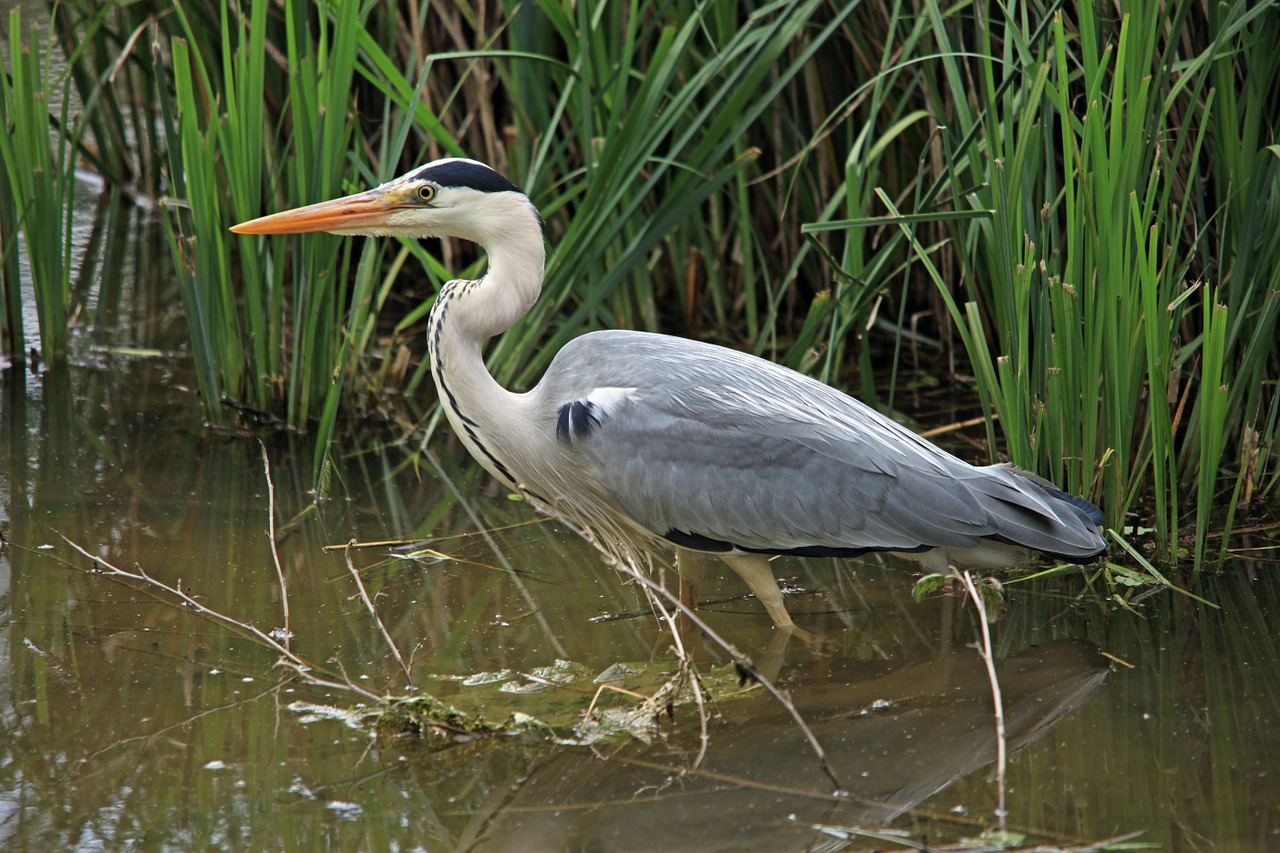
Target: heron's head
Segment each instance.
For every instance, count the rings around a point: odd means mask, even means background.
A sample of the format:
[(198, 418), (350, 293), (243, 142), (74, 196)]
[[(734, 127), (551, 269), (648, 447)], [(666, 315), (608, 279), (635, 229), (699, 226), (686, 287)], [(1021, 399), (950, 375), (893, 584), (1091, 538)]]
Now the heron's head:
[(271, 215), (233, 226), (232, 232), (248, 234), (285, 234), (315, 232), (372, 236), (457, 237), (484, 244), (529, 233), (531, 226), (540, 242), (541, 218), (525, 194), (509, 180), (481, 162), (458, 158), (436, 160), (368, 191)]

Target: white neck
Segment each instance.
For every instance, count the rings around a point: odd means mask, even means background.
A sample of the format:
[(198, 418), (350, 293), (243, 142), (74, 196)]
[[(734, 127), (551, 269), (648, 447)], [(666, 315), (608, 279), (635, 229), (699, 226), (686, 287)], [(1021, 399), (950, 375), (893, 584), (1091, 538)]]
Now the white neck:
[(461, 324), (463, 332), (479, 344), (507, 330), (533, 306), (541, 292), (545, 261), (545, 251), (539, 223), (531, 217), (524, 227), (511, 227), (515, 222), (509, 220), (501, 233), (480, 235), (479, 242), (488, 256), (488, 269), (483, 277), (462, 287), (457, 299), (455, 322)]
[(511, 471), (509, 460), (518, 455), (519, 429), (526, 421), (517, 415), (523, 398), (506, 390), (493, 379), (483, 361), (483, 345), (488, 339), (509, 329), (537, 300), (542, 286), (545, 258), (540, 221), (529, 203), (521, 199), (524, 211), (511, 210), (511, 216), (494, 217), (495, 227), (477, 226), (469, 237), (482, 245), (488, 255), (488, 272), (475, 281), (451, 281), (442, 289), (428, 321), (428, 341), (433, 374), (442, 404), (455, 430), (476, 457), (492, 474), (516, 486), (520, 477)]

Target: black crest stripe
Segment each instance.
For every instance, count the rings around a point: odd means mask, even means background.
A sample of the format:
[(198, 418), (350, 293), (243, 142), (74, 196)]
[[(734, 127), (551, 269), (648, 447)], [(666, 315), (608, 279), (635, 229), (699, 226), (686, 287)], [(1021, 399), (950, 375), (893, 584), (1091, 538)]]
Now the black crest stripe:
[(505, 177), (483, 164), (462, 160), (451, 160), (430, 165), (418, 171), (413, 177), (418, 180), (428, 180), (442, 187), (469, 188), (483, 192), (521, 192), (517, 186)]

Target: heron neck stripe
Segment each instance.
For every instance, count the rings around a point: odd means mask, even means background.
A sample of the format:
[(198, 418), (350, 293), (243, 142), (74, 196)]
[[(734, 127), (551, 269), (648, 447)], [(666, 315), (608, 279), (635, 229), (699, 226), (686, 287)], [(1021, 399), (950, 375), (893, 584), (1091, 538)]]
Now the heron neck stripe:
[(477, 447), (494, 465), (511, 486), (517, 486), (516, 480), (509, 470), (480, 439), (475, 428), (478, 424), (461, 411), (455, 395), (445, 380), (445, 372), (440, 343), (444, 321), (453, 296), (452, 288), (445, 287), (441, 292), (429, 316), (430, 338), (429, 354), (431, 359), (433, 373), (440, 389), (444, 391), (446, 405), (452, 410), (463, 424), (468, 435)]
[(480, 438), (477, 431), (478, 423), (461, 411), (456, 397), (446, 381), (440, 343), (443, 327), (449, 304), (453, 298), (453, 289), (446, 285), (439, 295), (429, 315), (428, 326), (429, 357), (433, 374), (438, 386), (444, 393), (443, 403), (456, 415), (476, 448), (488, 458), (509, 487), (526, 492), (540, 502), (547, 503), (546, 499), (519, 483), (508, 467), (490, 450)]

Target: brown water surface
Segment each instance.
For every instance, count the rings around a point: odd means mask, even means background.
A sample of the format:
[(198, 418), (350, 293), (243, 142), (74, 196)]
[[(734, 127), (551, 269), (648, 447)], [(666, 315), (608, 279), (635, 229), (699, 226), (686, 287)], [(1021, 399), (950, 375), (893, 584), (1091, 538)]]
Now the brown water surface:
[[(182, 339), (167, 278), (139, 271), (115, 303), (95, 305), (72, 365), (31, 375), (16, 368), (0, 373), (0, 839), (3, 850), (804, 850), (893, 848), (874, 833), (936, 843), (974, 836), (996, 824), (995, 738), (990, 689), (973, 644), (979, 633), (973, 610), (953, 595), (912, 600), (913, 568), (890, 560), (779, 562), (799, 624), (827, 638), (820, 653), (794, 641), (782, 648), (764, 613), (732, 577), (711, 577), (701, 590), (709, 624), (759, 660), (774, 655), (780, 679), (823, 746), (847, 793), (836, 796), (793, 720), (757, 687), (738, 689), (727, 654), (689, 638), (699, 669), (715, 687), (703, 762), (698, 710), (679, 704), (641, 738), (617, 737), (591, 747), (559, 744), (545, 733), (483, 739), (370, 731), (315, 706), (350, 710), (361, 701), (351, 691), (316, 688), (276, 664), (277, 654), (139, 585), (116, 580), (78, 551), (181, 588), (202, 604), (268, 631), (283, 627), (282, 593), (268, 541), (268, 492), (258, 440), (204, 427), (181, 355), (139, 354), (121, 344), (175, 353)], [(310, 477), (312, 448), (303, 436), (266, 436), (294, 651), (374, 692), (406, 693), (403, 679), (332, 543), (424, 539), (436, 555), (411, 560), (390, 546), (362, 549), (354, 556), (390, 634), (411, 661), (418, 686), (462, 709), (502, 719), (515, 709), (556, 724), (559, 737), (598, 689), (596, 675), (614, 667), (624, 688), (676, 667), (670, 636), (635, 588), (603, 565), (587, 544), (494, 487), (451, 441), (438, 441), (411, 466), (406, 450), (352, 452), (340, 460), (331, 495), (316, 501)], [(1008, 826), (1041, 842), (1069, 845), (1137, 831), (1161, 850), (1280, 850), (1280, 610), (1274, 550), (1206, 581), (1196, 591), (1222, 609), (1155, 587), (1130, 610), (1097, 599), (1077, 575), (1008, 586), (1008, 607), (993, 628), (1009, 735)], [(608, 709), (635, 702), (612, 690), (599, 700)], [(851, 826), (874, 834), (851, 842), (839, 838)]]

